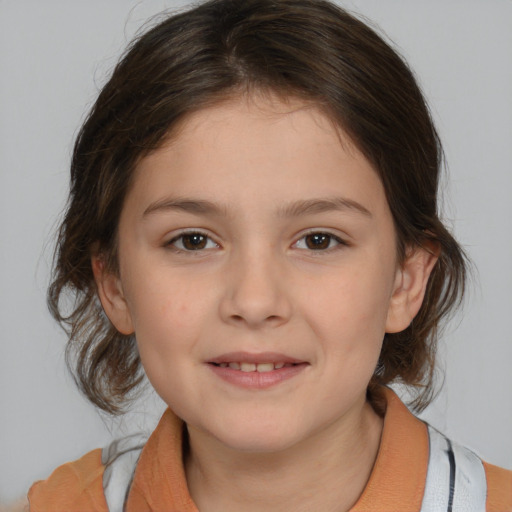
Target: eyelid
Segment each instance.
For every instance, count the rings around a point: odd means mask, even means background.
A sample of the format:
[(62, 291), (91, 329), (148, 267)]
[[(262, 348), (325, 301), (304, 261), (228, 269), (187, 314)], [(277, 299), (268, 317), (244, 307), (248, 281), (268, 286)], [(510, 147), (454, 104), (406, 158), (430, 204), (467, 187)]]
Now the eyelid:
[(197, 254), (212, 249), (212, 247), (202, 248), (204, 249), (191, 250), (183, 249), (175, 245), (175, 242), (184, 237), (184, 236), (197, 234), (203, 236), (215, 244), (216, 248), (220, 248), (220, 244), (217, 242), (213, 236), (205, 230), (198, 228), (186, 228), (176, 233), (168, 240), (164, 243), (164, 247), (169, 248), (177, 252), (184, 253), (192, 253)]
[(297, 246), (298, 242), (302, 240), (308, 236), (316, 234), (321, 234), (326, 235), (330, 237), (337, 242), (336, 246), (325, 249), (318, 249), (300, 248), (300, 250), (308, 251), (314, 253), (323, 253), (330, 252), (340, 247), (338, 246), (346, 247), (351, 244), (343, 237), (329, 229), (314, 228), (301, 233), (296, 239), (292, 246), (293, 247)]

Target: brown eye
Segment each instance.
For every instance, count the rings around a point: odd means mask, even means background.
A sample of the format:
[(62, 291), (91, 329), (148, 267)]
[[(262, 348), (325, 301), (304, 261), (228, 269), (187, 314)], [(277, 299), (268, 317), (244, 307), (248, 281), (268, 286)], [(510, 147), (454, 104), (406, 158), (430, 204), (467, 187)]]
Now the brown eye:
[(304, 236), (296, 242), (295, 247), (300, 249), (304, 249), (316, 251), (319, 251), (331, 249), (343, 243), (343, 241), (337, 237), (331, 234), (322, 232), (315, 232)]
[(217, 244), (210, 239), (207, 235), (197, 232), (192, 232), (190, 233), (185, 233), (171, 240), (170, 244), (180, 250), (185, 251), (199, 251), (204, 249), (208, 249), (212, 248), (217, 247)]
[(188, 250), (195, 250), (204, 249), (206, 245), (207, 241), (207, 237), (203, 235), (199, 234), (191, 234), (189, 235), (185, 235), (182, 237), (183, 243), (184, 248)]
[(331, 240), (331, 236), (323, 233), (314, 233), (316, 234), (307, 235), (305, 238), (306, 245), (309, 249), (316, 250), (326, 249), (329, 247)]

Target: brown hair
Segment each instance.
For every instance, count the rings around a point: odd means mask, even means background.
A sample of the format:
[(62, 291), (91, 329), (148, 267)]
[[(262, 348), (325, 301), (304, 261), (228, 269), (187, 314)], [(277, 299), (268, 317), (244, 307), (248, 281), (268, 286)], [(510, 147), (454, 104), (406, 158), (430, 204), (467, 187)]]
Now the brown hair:
[[(137, 161), (159, 146), (184, 116), (233, 95), (256, 91), (269, 91), (285, 97), (295, 96), (316, 104), (347, 132), (381, 177), (396, 227), (399, 257), (403, 260), (408, 247), (433, 244), (440, 247), (440, 256), (431, 275), (423, 305), (410, 326), (401, 333), (386, 334), (378, 366), (369, 386), (369, 394), (375, 402), (379, 386), (399, 380), (419, 390), (414, 405), (419, 410), (427, 404), (432, 394), (435, 353), (440, 322), (462, 299), (466, 274), (464, 253), (438, 217), (437, 190), (442, 160), (441, 145), (423, 96), (410, 70), (394, 50), (368, 26), (349, 13), (325, 0), (211, 0), (183, 13), (171, 16), (132, 42), (97, 99), (77, 137), (71, 165), (71, 188), (68, 207), (59, 232), (53, 279), (47, 296), (52, 315), (69, 331), (68, 362), (75, 370), (76, 381), (87, 397), (100, 408), (115, 414), (144, 378), (134, 338), (118, 333), (104, 314), (98, 301), (91, 265), (91, 255), (95, 252), (102, 254), (110, 270), (117, 271), (116, 240), (118, 221)], [(67, 309), (62, 301), (71, 296)]]

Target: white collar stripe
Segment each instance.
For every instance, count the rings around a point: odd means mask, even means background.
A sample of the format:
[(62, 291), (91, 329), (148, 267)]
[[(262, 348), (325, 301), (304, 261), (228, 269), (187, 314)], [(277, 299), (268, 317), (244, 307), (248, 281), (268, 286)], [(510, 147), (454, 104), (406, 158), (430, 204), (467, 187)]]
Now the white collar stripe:
[(428, 426), (430, 452), (425, 490), (421, 512), (485, 512), (486, 504), (487, 486), (485, 472), (481, 459), (470, 450), (450, 441), (442, 434), (432, 427)]

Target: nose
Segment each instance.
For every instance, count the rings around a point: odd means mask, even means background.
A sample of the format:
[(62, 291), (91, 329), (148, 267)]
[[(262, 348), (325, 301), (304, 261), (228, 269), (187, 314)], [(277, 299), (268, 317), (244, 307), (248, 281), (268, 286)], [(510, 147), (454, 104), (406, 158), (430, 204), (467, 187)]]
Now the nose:
[(275, 257), (271, 254), (271, 250), (267, 250), (264, 255), (262, 251), (243, 254), (231, 259), (227, 273), (223, 297), (220, 303), (220, 315), (225, 322), (236, 325), (244, 326), (254, 329), (262, 328), (266, 326), (278, 326), (287, 322), (292, 314), (292, 304), (290, 300), (290, 291), (286, 285), (287, 279), (284, 270)]

